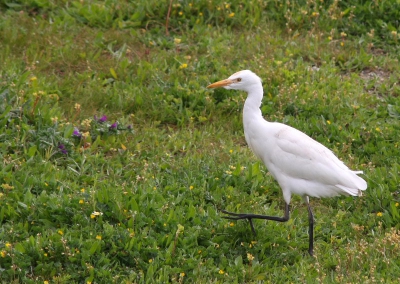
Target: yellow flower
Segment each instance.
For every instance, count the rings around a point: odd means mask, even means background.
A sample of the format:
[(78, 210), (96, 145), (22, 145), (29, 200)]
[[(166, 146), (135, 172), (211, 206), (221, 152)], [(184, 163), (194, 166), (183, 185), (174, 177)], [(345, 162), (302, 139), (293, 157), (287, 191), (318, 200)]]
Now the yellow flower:
[(82, 135), (82, 137), (86, 138), (91, 134), (88, 132), (83, 132)]
[(188, 67), (188, 64), (184, 63), (180, 65), (179, 69), (184, 69)]
[(234, 17), (235, 16), (235, 12), (234, 14), (233, 12), (229, 14), (229, 17)]
[(1, 257), (4, 258), (6, 257), (7, 253), (6, 251), (2, 250), (0, 253)]
[(379, 217), (382, 217), (383, 215), (383, 213), (382, 212), (378, 212), (376, 215)]
[(74, 108), (76, 110), (80, 110), (81, 109), (81, 105), (79, 103), (75, 103)]
[(177, 44), (181, 43), (181, 39), (179, 38), (174, 38), (174, 43)]
[(346, 37), (348, 35), (344, 32), (341, 32), (340, 36), (341, 34), (341, 37)]
[(38, 79), (36, 78), (38, 77), (34, 76), (29, 79), (32, 81), (34, 81)]
[(230, 227), (233, 227), (235, 224), (232, 222), (230, 222), (229, 226), (230, 224)]
[(195, 187), (191, 185), (189, 188), (191, 190)]
[(42, 283), (46, 284), (49, 284), (49, 281), (46, 280)]
[(371, 29), (369, 33), (367, 33), (368, 36), (372, 38), (373, 36), (374, 38), (374, 29)]
[(79, 200), (79, 204), (84, 204), (84, 200), (80, 199), (82, 200)]
[(93, 119), (84, 119), (81, 123), (81, 125), (87, 128), (90, 127), (92, 120)]
[(5, 190), (10, 190), (14, 189), (14, 186), (10, 186), (9, 184), (2, 184), (1, 187)]
[(63, 235), (63, 231), (62, 230), (58, 230), (58, 234)]
[(52, 123), (57, 123), (58, 119), (58, 117), (52, 117), (51, 119)]
[(398, 207), (399, 206), (399, 202), (396, 202), (395, 206)]
[(97, 240), (101, 240), (102, 238), (102, 236), (101, 235), (97, 235), (96, 238)]
[(344, 42), (342, 42), (339, 44), (343, 47), (344, 46)]
[(331, 123), (330, 120), (327, 120), (327, 122), (330, 126)]
[(6, 248), (10, 248), (11, 246), (12, 245), (8, 242), (5, 244)]
[(149, 259), (148, 262), (151, 263), (153, 262), (153, 259)]
[(377, 126), (375, 130), (378, 132), (381, 132), (381, 129), (378, 127)]
[(330, 37), (329, 35), (328, 40), (331, 41), (332, 39), (331, 35)]
[(91, 213), (90, 217), (93, 219), (97, 216), (100, 216), (104, 214), (101, 212), (100, 212), (95, 211)]
[(220, 273), (221, 275), (225, 273), (224, 270), (220, 269), (219, 271), (219, 275)]
[(182, 271), (180, 274), (180, 278), (181, 276), (183, 278), (185, 275), (184, 271), (183, 273)]
[(232, 148), (231, 150), (230, 148), (229, 153), (232, 154), (233, 152)]
[(180, 10), (179, 15), (182, 16), (183, 14), (182, 10), (181, 12)]
[(247, 259), (250, 261), (254, 260), (254, 256), (252, 254), (248, 253), (247, 254)]
[(82, 188), (81, 191), (83, 194), (85, 192), (85, 188)]

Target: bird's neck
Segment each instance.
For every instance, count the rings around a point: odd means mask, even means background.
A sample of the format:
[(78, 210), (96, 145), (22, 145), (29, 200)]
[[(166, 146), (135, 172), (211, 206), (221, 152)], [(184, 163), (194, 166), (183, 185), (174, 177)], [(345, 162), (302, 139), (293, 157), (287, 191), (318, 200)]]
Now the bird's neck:
[(254, 119), (262, 118), (262, 114), (260, 108), (263, 96), (263, 89), (261, 84), (259, 85), (255, 85), (249, 90), (248, 91), (248, 95), (246, 100), (244, 106), (243, 112), (244, 120), (249, 122), (250, 121)]

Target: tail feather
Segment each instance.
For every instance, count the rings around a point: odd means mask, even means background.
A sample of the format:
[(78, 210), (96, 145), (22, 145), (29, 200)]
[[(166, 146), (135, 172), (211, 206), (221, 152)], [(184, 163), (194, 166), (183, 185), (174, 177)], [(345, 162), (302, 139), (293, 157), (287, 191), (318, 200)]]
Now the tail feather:
[(348, 194), (354, 196), (361, 196), (363, 191), (367, 189), (367, 184), (365, 180), (357, 175), (357, 174), (361, 174), (364, 172), (360, 171), (352, 171), (354, 172), (351, 172), (355, 174), (351, 180), (352, 184), (350, 188), (349, 184), (345, 184), (347, 185), (338, 184), (335, 186), (341, 189)]
[(351, 188), (343, 186), (344, 185), (337, 185), (335, 186), (339, 188), (342, 190), (346, 193), (352, 196), (359, 196), (360, 194), (360, 190), (358, 189)]
[[(354, 180), (359, 190), (366, 190), (367, 188), (367, 182), (362, 178), (358, 176), (355, 176), (355, 180)], [(363, 174), (363, 171), (354, 171), (355, 174)]]

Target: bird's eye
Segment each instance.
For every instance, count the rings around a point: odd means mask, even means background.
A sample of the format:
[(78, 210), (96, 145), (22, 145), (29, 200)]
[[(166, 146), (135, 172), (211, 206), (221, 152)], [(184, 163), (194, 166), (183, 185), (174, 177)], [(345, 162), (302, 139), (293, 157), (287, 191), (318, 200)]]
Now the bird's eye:
[(237, 82), (241, 82), (242, 79), (241, 78), (237, 78)]

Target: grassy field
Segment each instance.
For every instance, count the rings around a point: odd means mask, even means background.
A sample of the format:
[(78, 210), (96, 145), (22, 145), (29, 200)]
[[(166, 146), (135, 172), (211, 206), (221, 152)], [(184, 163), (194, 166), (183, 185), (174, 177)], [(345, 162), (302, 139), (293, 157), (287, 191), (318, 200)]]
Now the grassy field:
[[(0, 281), (5, 283), (398, 283), (400, 276), (400, 66), (400, 1), (320, 1), (196, 0), (170, 1), (140, 0), (134, 1), (0, 0)], [(293, 197), (291, 219), (286, 223), (256, 221), (257, 237), (253, 236), (248, 222), (224, 220), (219, 209), (282, 216), (284, 203), (279, 186), (248, 148), (244, 139), (241, 116), (245, 93), (221, 89), (209, 90), (205, 86), (242, 69), (251, 69), (263, 79), (265, 93), (262, 110), (266, 119), (285, 123), (301, 130), (331, 149), (352, 169), (363, 170), (369, 187), (361, 198), (343, 197), (311, 200), (315, 216), (315, 258), (308, 256), (308, 230), (307, 207), (298, 196)]]

